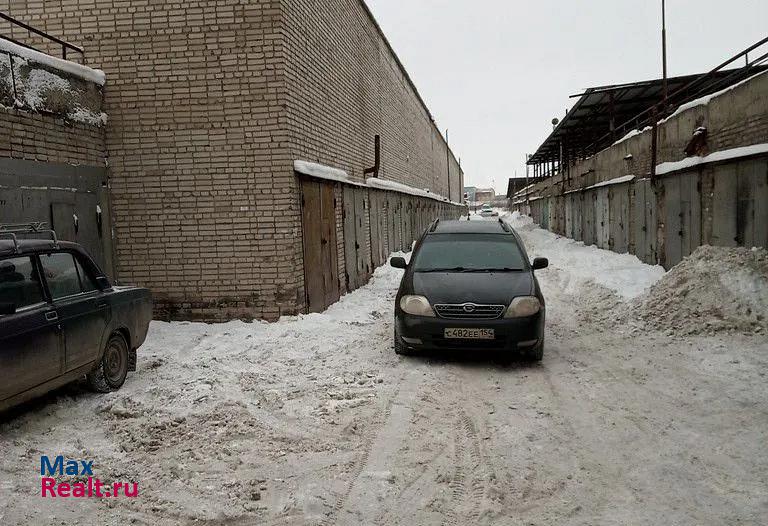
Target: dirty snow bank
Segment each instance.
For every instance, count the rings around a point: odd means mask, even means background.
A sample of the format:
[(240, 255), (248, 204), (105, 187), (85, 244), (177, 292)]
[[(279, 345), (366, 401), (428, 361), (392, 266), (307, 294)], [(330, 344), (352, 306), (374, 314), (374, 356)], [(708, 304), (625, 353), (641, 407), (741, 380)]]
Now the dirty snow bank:
[(768, 332), (768, 252), (764, 249), (733, 248), (702, 246), (676, 266), (644, 294), (632, 301), (619, 320), (638, 320), (645, 326), (679, 335), (712, 334), (723, 331), (752, 332)]
[[(110, 520), (100, 524), (152, 523), (157, 525), (202, 522), (263, 524), (268, 510), (281, 516), (321, 516), (329, 510), (324, 502), (334, 502), (325, 481), (344, 476), (353, 453), (362, 447), (360, 428), (382, 414), (382, 402), (393, 389), (392, 368), (397, 359), (391, 350), (394, 295), (403, 272), (387, 265), (377, 269), (369, 284), (345, 296), (323, 313), (286, 317), (275, 323), (234, 321), (222, 324), (152, 322), (146, 344), (139, 349), (139, 367), (119, 392), (98, 396), (72, 385), (38, 411), (29, 411), (7, 425), (0, 422), (0, 458), (14, 458), (20, 450), (61, 454), (68, 458), (95, 458), (95, 474), (107, 481), (139, 481), (142, 498), (110, 500)], [(66, 499), (41, 499), (31, 491), (31, 460), (1, 468), (0, 503), (6, 491), (15, 508), (4, 524), (35, 524), (80, 513), (82, 504)], [(294, 486), (299, 475), (309, 488), (324, 487), (318, 498)], [(55, 416), (46, 422), (44, 413)]]
[(636, 256), (629, 254), (620, 254), (605, 250), (566, 238), (537, 227), (531, 218), (516, 211), (502, 217), (523, 236), (530, 257), (547, 257), (553, 267), (563, 270), (568, 279), (562, 284), (566, 293), (575, 293), (591, 282), (611, 290), (621, 298), (627, 300), (637, 297), (661, 278), (665, 272), (661, 266), (653, 266), (642, 263)]

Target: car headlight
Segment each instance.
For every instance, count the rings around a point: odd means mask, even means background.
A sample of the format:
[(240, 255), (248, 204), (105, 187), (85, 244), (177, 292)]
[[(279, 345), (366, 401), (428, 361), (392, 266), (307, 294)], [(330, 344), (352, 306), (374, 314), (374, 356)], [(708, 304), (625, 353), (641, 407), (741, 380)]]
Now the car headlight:
[(436, 317), (436, 316), (427, 298), (423, 296), (408, 295), (401, 297), (400, 304), (401, 309), (405, 312), (412, 315), (430, 317)]
[(506, 311), (505, 318), (517, 318), (533, 316), (541, 310), (541, 302), (535, 296), (526, 296), (524, 297), (519, 297), (514, 299)]

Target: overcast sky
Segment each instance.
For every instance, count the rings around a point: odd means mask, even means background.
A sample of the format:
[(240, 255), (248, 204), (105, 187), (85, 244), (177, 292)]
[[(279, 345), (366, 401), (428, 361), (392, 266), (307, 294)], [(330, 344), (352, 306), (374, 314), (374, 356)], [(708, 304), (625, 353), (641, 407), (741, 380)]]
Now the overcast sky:
[[(574, 101), (568, 97), (590, 86), (646, 80), (661, 77), (661, 0), (366, 0), (431, 110), (441, 130), (450, 129), (450, 143), (466, 172), (465, 185), (495, 187), (498, 193), (506, 193), (507, 178), (524, 175), (524, 154), (533, 152), (551, 131), (552, 117), (561, 118)], [(768, 35), (768, 0), (667, 0), (669, 76), (697, 73), (710, 69)]]

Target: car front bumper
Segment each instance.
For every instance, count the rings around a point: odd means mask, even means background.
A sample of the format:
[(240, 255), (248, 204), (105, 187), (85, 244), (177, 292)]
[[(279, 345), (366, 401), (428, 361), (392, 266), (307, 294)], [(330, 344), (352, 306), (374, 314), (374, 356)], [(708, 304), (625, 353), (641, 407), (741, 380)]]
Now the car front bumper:
[[(511, 353), (526, 352), (534, 348), (542, 342), (544, 337), (545, 311), (543, 310), (535, 315), (527, 318), (484, 320), (455, 320), (414, 316), (398, 312), (395, 321), (395, 337), (408, 347), (415, 350), (496, 350)], [(479, 329), (494, 329), (494, 340), (447, 339), (444, 332), (448, 328)]]

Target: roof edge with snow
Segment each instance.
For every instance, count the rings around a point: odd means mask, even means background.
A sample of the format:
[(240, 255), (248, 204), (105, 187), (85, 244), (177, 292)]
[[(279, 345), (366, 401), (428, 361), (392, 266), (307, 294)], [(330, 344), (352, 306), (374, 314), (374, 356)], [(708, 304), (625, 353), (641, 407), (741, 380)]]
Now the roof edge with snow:
[(95, 69), (70, 61), (62, 59), (31, 49), (16, 44), (12, 42), (0, 39), (0, 52), (4, 52), (10, 54), (15, 55), (36, 63), (47, 66), (78, 77), (84, 80), (103, 86), (106, 81), (106, 74), (101, 70)]
[(660, 163), (656, 168), (656, 175), (664, 175), (670, 173), (689, 169), (703, 165), (708, 164), (742, 158), (768, 153), (768, 143), (759, 144), (718, 151), (703, 157), (690, 157), (680, 161)]
[(427, 198), (459, 206), (464, 206), (460, 203), (452, 202), (448, 198), (432, 192), (426, 189), (420, 189), (393, 181), (376, 178), (368, 178), (365, 183), (361, 183), (350, 178), (349, 174), (343, 170), (308, 161), (296, 160), (294, 163), (294, 170), (301, 174), (319, 179), (362, 187), (391, 191), (404, 194)]

